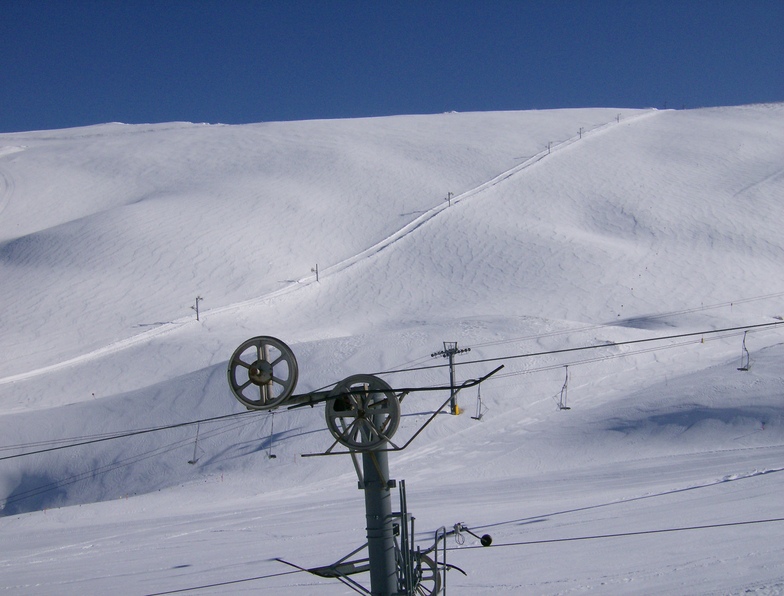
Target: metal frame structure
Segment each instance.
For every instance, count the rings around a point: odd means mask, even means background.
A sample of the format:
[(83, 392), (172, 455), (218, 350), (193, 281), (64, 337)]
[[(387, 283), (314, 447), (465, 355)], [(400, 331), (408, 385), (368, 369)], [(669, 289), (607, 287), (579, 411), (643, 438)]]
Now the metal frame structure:
[(458, 415), (460, 411), (456, 401), (457, 393), (455, 389), (455, 385), (454, 356), (458, 354), (470, 352), (471, 348), (458, 349), (458, 342), (449, 342), (443, 341), (444, 350), (431, 354), (431, 357), (441, 356), (448, 359), (449, 363), (450, 377), (450, 385), (453, 389), (450, 398), (450, 410), (452, 415)]
[[(318, 576), (337, 579), (358, 593), (382, 596), (433, 596), (445, 593), (447, 569), (459, 569), (446, 563), (446, 548), (439, 562), (438, 543), (449, 535), (459, 537), (464, 530), (478, 538), (485, 547), (493, 540), (488, 536), (478, 537), (462, 524), (456, 524), (452, 531), (436, 531), (434, 545), (424, 551), (413, 548), (414, 518), (408, 513), (404, 479), (400, 481), (400, 511), (393, 513), (391, 491), (398, 483), (389, 476), (388, 452), (404, 450), (451, 400), (454, 414), (457, 393), (464, 388), (478, 385), (500, 370), (501, 366), (482, 377), (455, 386), (452, 371), (449, 386), (439, 387), (394, 389), (377, 376), (363, 374), (353, 375), (336, 384), (333, 390), (294, 395), (298, 374), (298, 366), (293, 353), (285, 343), (270, 336), (259, 336), (248, 340), (237, 348), (229, 361), (228, 382), (234, 396), (249, 409), (271, 411), (283, 405), (292, 408), (311, 406), (324, 401), (326, 424), (335, 441), (324, 453), (302, 454), (310, 457), (343, 454), (351, 455), (365, 501), (367, 542), (334, 563), (323, 567), (307, 568), (279, 559), (283, 563)], [(402, 446), (392, 443), (392, 437), (398, 429), (401, 416), (400, 403), (409, 392), (449, 390), (451, 395)], [(349, 576), (366, 572), (370, 574), (370, 590)], [(367, 547), (367, 558), (348, 560)], [(447, 353), (451, 365), (454, 354), (467, 350), (458, 351), (455, 342), (453, 351)], [(334, 451), (339, 443), (347, 451)]]

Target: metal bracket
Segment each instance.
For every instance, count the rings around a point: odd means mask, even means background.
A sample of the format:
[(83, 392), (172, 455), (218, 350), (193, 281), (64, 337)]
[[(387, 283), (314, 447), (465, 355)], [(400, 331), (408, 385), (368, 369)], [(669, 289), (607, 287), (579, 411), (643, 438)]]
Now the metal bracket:
[[(388, 442), (394, 446), (390, 448), (378, 448), (371, 450), (376, 452), (395, 452), (404, 450), (408, 447), (449, 403), (453, 399), (451, 394), (433, 413), (419, 429), (401, 446), (394, 445), (391, 441)], [(354, 453), (363, 453), (370, 450), (360, 450), (332, 451), (333, 448), (337, 446), (338, 441), (336, 441), (323, 453), (319, 453), (301, 454), (301, 457), (317, 457), (335, 455), (342, 455)], [(458, 391), (464, 388), (473, 387), (483, 382), (505, 367), (501, 365), (489, 373), (477, 379), (470, 380), (455, 388)], [(406, 392), (415, 391), (430, 391), (444, 388), (440, 387), (438, 388), (419, 388), (413, 389), (409, 388), (402, 390)]]

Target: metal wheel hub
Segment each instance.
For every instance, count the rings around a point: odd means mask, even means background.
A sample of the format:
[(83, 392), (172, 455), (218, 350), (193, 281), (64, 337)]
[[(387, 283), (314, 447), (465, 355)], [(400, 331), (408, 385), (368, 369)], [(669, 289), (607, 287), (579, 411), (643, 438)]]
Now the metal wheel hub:
[(271, 383), (273, 376), (273, 367), (267, 360), (258, 360), (250, 366), (248, 373), (248, 377), (254, 384), (259, 386)]

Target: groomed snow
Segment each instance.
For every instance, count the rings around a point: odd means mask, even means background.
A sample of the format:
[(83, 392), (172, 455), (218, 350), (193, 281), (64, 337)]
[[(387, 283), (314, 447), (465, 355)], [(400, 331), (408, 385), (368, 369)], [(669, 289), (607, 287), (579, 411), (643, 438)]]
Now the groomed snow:
[[(0, 135), (0, 533), (0, 589), (9, 594), (353, 593), (338, 582), (292, 571), (275, 557), (311, 568), (336, 561), (365, 542), (363, 497), (348, 456), (304, 457), (331, 445), (321, 406), (215, 420), (193, 425), (28, 455), (21, 454), (140, 430), (244, 412), (226, 384), (227, 360), (249, 336), (272, 335), (291, 345), (300, 366), (297, 394), (324, 387), (355, 373), (378, 373), (394, 387), (445, 385), (449, 371), (430, 355), (451, 340), (472, 351), (457, 357), (460, 383), (505, 365), (491, 380), (459, 394), (462, 416), (438, 415), (405, 451), (389, 455), (392, 477), (405, 480), (419, 545), (427, 549), (437, 528), (460, 522), (495, 539), (491, 548), (449, 540), (448, 561), (469, 573), (447, 573), (448, 594), (784, 594), (783, 474), (784, 242), (781, 232), (784, 190), (784, 104), (681, 111), (593, 109), (439, 115), (241, 125), (109, 125)], [(397, 439), (404, 443), (449, 396), (445, 391), (407, 395)], [(568, 366), (568, 410), (558, 410)], [(741, 372), (744, 331), (745, 337), (752, 367)], [(482, 420), (473, 420), (479, 396), (484, 406)], [(200, 321), (191, 308), (200, 296)]]

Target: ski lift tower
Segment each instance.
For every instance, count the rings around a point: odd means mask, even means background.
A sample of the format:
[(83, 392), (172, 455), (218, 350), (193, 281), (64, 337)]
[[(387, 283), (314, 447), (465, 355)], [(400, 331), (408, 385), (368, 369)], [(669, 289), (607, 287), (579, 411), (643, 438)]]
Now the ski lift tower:
[[(404, 445), (398, 446), (392, 440), (401, 420), (400, 400), (409, 392), (434, 390), (430, 388), (392, 389), (383, 379), (367, 374), (353, 375), (336, 384), (331, 391), (292, 395), (298, 376), (298, 366), (293, 353), (287, 345), (274, 337), (260, 336), (248, 340), (239, 346), (229, 361), (228, 379), (233, 395), (246, 407), (253, 410), (272, 410), (281, 405), (293, 408), (325, 403), (326, 424), (335, 441), (323, 454), (305, 454), (315, 456), (343, 453), (351, 455), (365, 501), (367, 543), (329, 566), (306, 569), (279, 559), (282, 562), (322, 577), (335, 578), (360, 593), (382, 596), (428, 596), (443, 593), (436, 546), (448, 535), (471, 530), (457, 523), (453, 532), (437, 532), (434, 546), (424, 551), (412, 549), (414, 518), (408, 514), (404, 480), (400, 482), (400, 511), (393, 514), (391, 490), (398, 485), (389, 474), (388, 452), (405, 449), (445, 406), (446, 401)], [(465, 383), (459, 388), (452, 386), (438, 388), (451, 390), (450, 399), (462, 388), (477, 385), (502, 368), (498, 367), (488, 375)], [(369, 591), (349, 576), (369, 571), (371, 587)], [(367, 559), (347, 560), (367, 546)], [(483, 545), (488, 546), (492, 539), (487, 535), (480, 538)], [(426, 555), (436, 550), (436, 562)], [(444, 560), (440, 566), (445, 572), (448, 567)], [(347, 451), (332, 451), (339, 445)], [(358, 455), (363, 459), (360, 467)]]
[(447, 342), (443, 342), (444, 350), (431, 354), (431, 357), (441, 356), (448, 359), (450, 372), (450, 386), (452, 389), (450, 400), (450, 413), (457, 416), (460, 412), (456, 399), (457, 392), (455, 382), (454, 357), (455, 355), (463, 353), (470, 352), (471, 348), (458, 349), (458, 342)]

